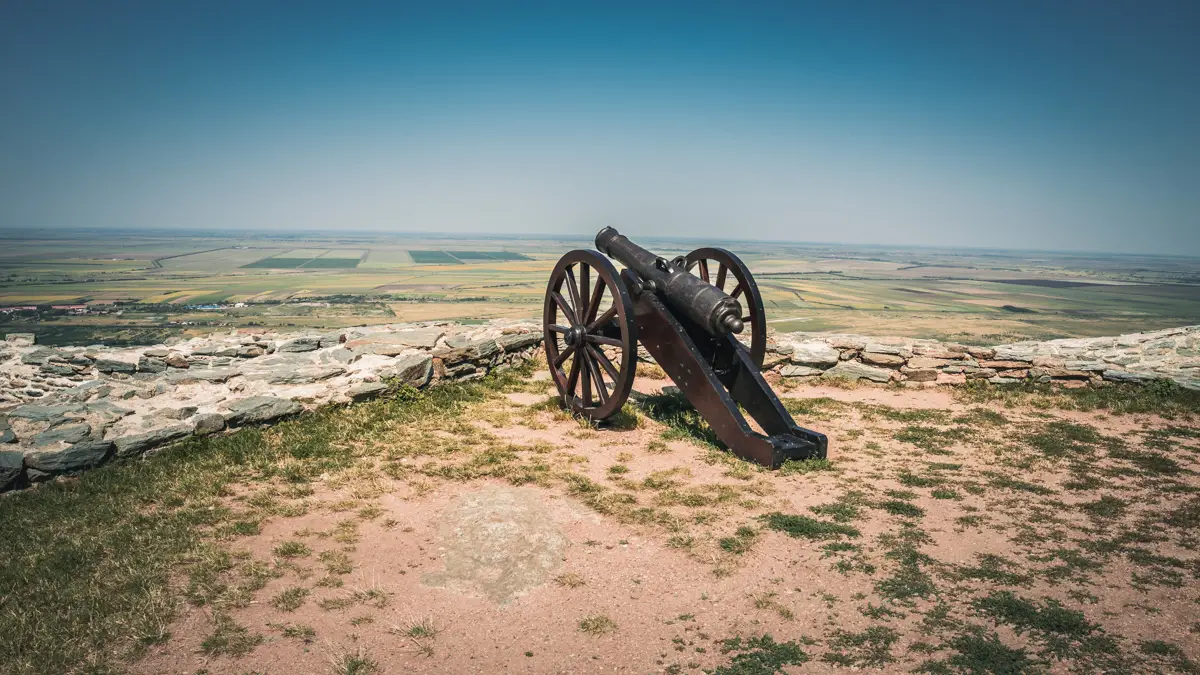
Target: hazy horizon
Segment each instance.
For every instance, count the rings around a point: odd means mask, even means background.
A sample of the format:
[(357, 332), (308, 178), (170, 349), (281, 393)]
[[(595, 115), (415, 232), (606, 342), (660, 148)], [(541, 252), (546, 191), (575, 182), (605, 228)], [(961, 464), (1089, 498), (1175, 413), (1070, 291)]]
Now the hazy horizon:
[(299, 3), (11, 3), (0, 8), (0, 86), (7, 96), (0, 114), (0, 226), (6, 230), (133, 229), (282, 232), (299, 231), (589, 237), (605, 223), (637, 236), (832, 244), (1200, 256), (1200, 40), (1200, 4), (1163, 2), (973, 4), (872, 2), (852, 8), (782, 3), (621, 4), (553, 6), (455, 3), (427, 6)]

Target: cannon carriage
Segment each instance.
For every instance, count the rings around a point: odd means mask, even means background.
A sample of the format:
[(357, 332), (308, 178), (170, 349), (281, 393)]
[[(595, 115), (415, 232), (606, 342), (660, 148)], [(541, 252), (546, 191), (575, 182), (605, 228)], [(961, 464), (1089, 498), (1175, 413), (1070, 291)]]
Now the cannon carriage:
[[(551, 272), (544, 304), (545, 349), (552, 378), (567, 409), (592, 420), (603, 420), (618, 412), (630, 395), (636, 371), (639, 342), (680, 389), (721, 440), (734, 454), (773, 468), (790, 459), (825, 458), (828, 444), (825, 435), (798, 426), (761, 375), (766, 346), (766, 322), (762, 299), (751, 273), (735, 254), (720, 248), (701, 248), (671, 260), (654, 255), (611, 228), (604, 228), (596, 236), (597, 251), (581, 249), (565, 253)], [(620, 261), (625, 267), (619, 273), (608, 257)], [(746, 414), (757, 423), (757, 430), (747, 421)]]

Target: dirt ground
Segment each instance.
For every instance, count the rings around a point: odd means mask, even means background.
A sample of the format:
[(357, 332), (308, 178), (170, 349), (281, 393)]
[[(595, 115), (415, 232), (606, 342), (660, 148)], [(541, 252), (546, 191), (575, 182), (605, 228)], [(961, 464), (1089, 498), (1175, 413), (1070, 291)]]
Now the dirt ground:
[[(493, 395), (460, 418), (363, 438), (362, 464), (301, 489), (282, 483), (248, 484), (228, 501), (273, 510), (257, 533), (226, 540), (210, 573), (179, 580), (191, 601), (165, 641), (130, 666), (143, 673), (682, 673), (837, 672), (848, 668), (908, 672), (1193, 672), (1200, 657), (1200, 557), (1197, 553), (1200, 438), (1195, 423), (1150, 416), (969, 405), (949, 390), (801, 387), (784, 393), (798, 422), (829, 435), (829, 462), (765, 471), (712, 448), (686, 417), (647, 412), (614, 427), (590, 428), (550, 406), (543, 373), (521, 391)], [(247, 583), (245, 601), (222, 605), (210, 589)], [(639, 378), (637, 389), (654, 395), (665, 382)]]

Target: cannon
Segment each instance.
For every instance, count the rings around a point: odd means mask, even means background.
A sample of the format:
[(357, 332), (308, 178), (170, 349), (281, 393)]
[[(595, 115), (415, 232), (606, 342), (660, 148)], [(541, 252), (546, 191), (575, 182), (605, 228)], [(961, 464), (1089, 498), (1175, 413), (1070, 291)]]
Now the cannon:
[[(565, 407), (585, 418), (601, 422), (618, 412), (631, 394), (637, 364), (639, 342), (674, 382), (691, 405), (704, 417), (720, 441), (739, 457), (776, 469), (783, 461), (827, 457), (827, 436), (798, 426), (761, 375), (766, 348), (766, 321), (761, 295), (749, 270), (737, 256), (723, 248), (701, 248), (669, 261), (642, 248), (609, 226), (596, 235), (596, 250), (578, 249), (566, 253), (553, 268), (547, 287), (543, 315), (545, 350), (550, 372)], [(619, 273), (608, 257), (624, 264)]]

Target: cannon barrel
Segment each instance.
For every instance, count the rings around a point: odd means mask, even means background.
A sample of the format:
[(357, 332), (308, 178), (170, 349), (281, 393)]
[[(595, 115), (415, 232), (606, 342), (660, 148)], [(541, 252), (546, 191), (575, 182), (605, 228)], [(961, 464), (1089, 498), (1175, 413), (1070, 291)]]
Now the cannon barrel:
[(740, 333), (743, 329), (741, 304), (715, 286), (705, 282), (683, 269), (637, 245), (611, 227), (606, 227), (597, 234), (595, 242), (598, 249), (606, 255), (619, 261), (635, 272), (663, 297), (666, 302), (713, 335)]

